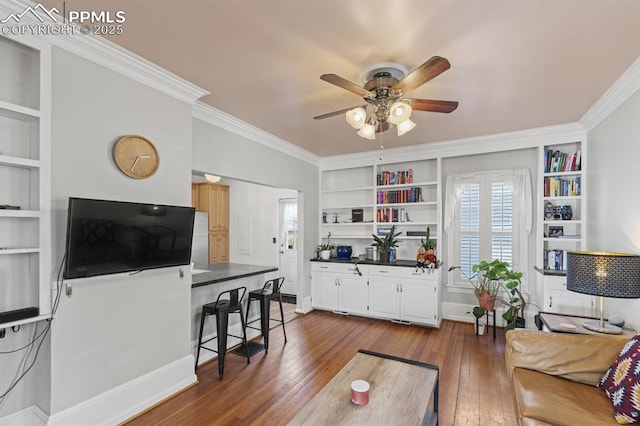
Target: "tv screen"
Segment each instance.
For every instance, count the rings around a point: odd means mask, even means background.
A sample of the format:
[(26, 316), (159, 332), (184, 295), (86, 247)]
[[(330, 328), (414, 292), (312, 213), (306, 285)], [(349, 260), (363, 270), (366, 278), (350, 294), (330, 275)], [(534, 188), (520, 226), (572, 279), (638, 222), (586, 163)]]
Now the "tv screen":
[(63, 277), (67, 279), (86, 277), (189, 264), (190, 260), (195, 209), (191, 207), (185, 207), (78, 198), (69, 198), (66, 246), (66, 258)]

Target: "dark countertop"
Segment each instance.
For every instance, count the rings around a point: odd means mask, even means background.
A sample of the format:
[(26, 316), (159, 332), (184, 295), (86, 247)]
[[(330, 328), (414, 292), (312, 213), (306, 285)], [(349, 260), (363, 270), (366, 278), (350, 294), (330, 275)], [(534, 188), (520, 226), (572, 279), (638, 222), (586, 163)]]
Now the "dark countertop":
[[(261, 274), (276, 271), (279, 269), (274, 266), (265, 266), (245, 264), (225, 263), (227, 264), (210, 264), (207, 272), (192, 274), (192, 283), (191, 287), (194, 288), (222, 282)], [(198, 268), (195, 269), (197, 272)]]
[(346, 264), (351, 263), (352, 265), (356, 259), (358, 265), (372, 265), (393, 266), (410, 267), (414, 267), (418, 264), (416, 260), (399, 260), (388, 262), (384, 262), (369, 260), (363, 260), (361, 261), (356, 258), (347, 259), (345, 260), (337, 258), (332, 258), (325, 260), (318, 258), (313, 258), (309, 260), (313, 262), (333, 263), (337, 263)]

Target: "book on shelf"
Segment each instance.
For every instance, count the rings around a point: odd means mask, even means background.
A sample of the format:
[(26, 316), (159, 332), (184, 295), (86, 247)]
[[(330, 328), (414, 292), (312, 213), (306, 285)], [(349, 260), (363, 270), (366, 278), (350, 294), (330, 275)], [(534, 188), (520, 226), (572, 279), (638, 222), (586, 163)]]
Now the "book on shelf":
[(409, 218), (405, 208), (379, 208), (377, 210), (376, 221), (380, 223), (391, 222), (408, 222)]
[(545, 151), (544, 156), (545, 167), (544, 170), (545, 173), (553, 173), (575, 171), (581, 170), (581, 151), (565, 153), (558, 150), (552, 150), (550, 149)]
[(377, 204), (383, 204), (407, 203), (422, 202), (422, 191), (420, 187), (412, 187), (407, 189), (397, 190), (382, 190), (377, 192)]
[(544, 196), (547, 197), (570, 196), (577, 196), (581, 195), (581, 176), (572, 176), (568, 177), (544, 177)]
[(384, 185), (409, 184), (413, 183), (413, 169), (407, 169), (409, 170), (392, 172), (388, 171), (383, 171), (377, 175), (377, 185), (381, 186)]
[(411, 237), (426, 237), (426, 231), (406, 231), (406, 236)]
[(549, 270), (566, 270), (567, 258), (567, 250), (544, 250), (544, 263), (543, 268)]

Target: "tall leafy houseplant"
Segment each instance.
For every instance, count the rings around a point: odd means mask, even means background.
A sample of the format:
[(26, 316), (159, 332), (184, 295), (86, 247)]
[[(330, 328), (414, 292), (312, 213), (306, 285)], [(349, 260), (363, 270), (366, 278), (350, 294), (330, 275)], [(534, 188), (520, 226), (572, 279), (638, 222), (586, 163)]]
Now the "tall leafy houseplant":
[[(496, 298), (500, 289), (504, 287), (509, 294), (516, 291), (521, 295), (520, 290), (513, 290), (518, 288), (520, 284), (522, 276), (521, 272), (512, 271), (508, 262), (496, 259), (490, 262), (483, 260), (478, 264), (472, 265), (473, 276), (468, 277), (469, 281), (474, 287), (474, 292), (479, 302), (480, 307), (485, 310), (493, 310)], [(459, 266), (449, 267), (449, 271), (460, 268)]]
[(382, 238), (374, 234), (372, 234), (374, 241), (371, 245), (376, 248), (380, 255), (380, 260), (384, 262), (389, 260), (389, 254), (391, 249), (398, 246), (398, 242), (397, 237), (402, 233), (401, 231), (395, 232), (395, 225), (393, 225), (390, 230), (389, 233)]

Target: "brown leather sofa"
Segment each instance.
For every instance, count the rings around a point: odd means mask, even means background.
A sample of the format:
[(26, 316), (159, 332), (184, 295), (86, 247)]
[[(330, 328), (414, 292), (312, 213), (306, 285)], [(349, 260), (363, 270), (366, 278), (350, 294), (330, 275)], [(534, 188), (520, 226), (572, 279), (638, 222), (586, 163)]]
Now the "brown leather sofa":
[(618, 336), (583, 335), (545, 332), (521, 329), (507, 331), (506, 338), (505, 360), (508, 376), (512, 384), (514, 404), (519, 425), (618, 425), (614, 418), (612, 404), (605, 392), (597, 388), (598, 382), (617, 357), (620, 351), (629, 338)]

